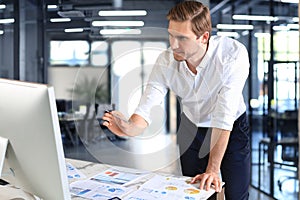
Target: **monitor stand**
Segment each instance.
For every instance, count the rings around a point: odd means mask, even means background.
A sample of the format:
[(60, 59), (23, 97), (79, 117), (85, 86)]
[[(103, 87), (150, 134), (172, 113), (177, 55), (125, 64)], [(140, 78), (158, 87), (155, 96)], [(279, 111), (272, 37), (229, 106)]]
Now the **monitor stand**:
[[(7, 138), (0, 137), (0, 177), (2, 177), (3, 169), (5, 159), (6, 149), (7, 151), (8, 140)], [(1, 179), (0, 180), (0, 185), (5, 185), (9, 183)]]

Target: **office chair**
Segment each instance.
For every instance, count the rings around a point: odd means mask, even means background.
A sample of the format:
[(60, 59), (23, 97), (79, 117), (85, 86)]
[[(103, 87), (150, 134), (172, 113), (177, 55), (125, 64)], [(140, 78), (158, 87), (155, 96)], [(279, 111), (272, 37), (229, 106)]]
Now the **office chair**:
[[(284, 116), (280, 121), (280, 125), (281, 139), (278, 144), (282, 146), (281, 157), (283, 163), (279, 165), (291, 166), (289, 167), (296, 167), (297, 171), (298, 170), (298, 156), (299, 158), (298, 147), (298, 115), (297, 111), (285, 111)], [(280, 191), (282, 191), (282, 186), (285, 181), (292, 179), (298, 179), (298, 173), (296, 172), (296, 176), (282, 176), (278, 179), (277, 183)]]

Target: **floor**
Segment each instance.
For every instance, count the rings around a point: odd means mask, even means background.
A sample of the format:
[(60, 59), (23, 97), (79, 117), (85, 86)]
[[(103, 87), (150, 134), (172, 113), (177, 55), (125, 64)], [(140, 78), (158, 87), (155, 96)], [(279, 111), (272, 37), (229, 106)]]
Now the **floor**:
[[(157, 171), (181, 175), (178, 159), (178, 151), (176, 143), (176, 134), (167, 134), (161, 131), (153, 135), (147, 133), (134, 138), (116, 138), (106, 130), (102, 129), (101, 127), (97, 127), (93, 134), (79, 138), (90, 138), (86, 141), (80, 140), (77, 144), (71, 143), (67, 136), (64, 139), (64, 149), (66, 158), (71, 158), (103, 163), (146, 170)], [(252, 158), (253, 162), (252, 167), (252, 185), (250, 188), (250, 200), (264, 200), (279, 199), (290, 200), (297, 199), (298, 191), (298, 181), (292, 180), (286, 180), (282, 186), (282, 190), (280, 192), (276, 182), (274, 184), (274, 199), (264, 193), (269, 193), (269, 165), (267, 161), (262, 167), (262, 190), (265, 192), (261, 192), (255, 188), (258, 186), (258, 141), (262, 138), (262, 134), (258, 132), (253, 132), (252, 135)], [(296, 172), (296, 168), (288, 167), (276, 167), (274, 171), (275, 175), (275, 182), (281, 177), (287, 175), (295, 176)]]

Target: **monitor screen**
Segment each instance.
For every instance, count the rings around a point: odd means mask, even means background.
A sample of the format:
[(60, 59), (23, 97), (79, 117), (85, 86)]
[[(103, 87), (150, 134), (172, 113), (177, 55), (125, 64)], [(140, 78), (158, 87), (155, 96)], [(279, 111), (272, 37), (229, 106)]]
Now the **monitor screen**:
[(66, 172), (66, 168), (61, 136), (57, 112), (53, 87), (47, 85), (10, 80), (4, 79), (0, 79), (0, 138), (8, 138), (8, 141), (1, 178), (13, 185), (14, 185), (43, 199), (71, 199), (69, 191), (69, 186)]

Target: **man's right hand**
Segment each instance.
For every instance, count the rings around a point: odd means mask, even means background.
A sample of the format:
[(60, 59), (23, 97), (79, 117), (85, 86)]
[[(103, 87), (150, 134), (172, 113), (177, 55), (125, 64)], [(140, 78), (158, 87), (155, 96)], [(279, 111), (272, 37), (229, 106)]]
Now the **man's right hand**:
[(126, 120), (126, 119), (122, 113), (118, 111), (113, 111), (109, 112), (106, 112), (102, 118), (104, 121), (103, 125), (105, 126), (112, 132), (118, 136), (134, 136), (138, 135), (144, 131), (144, 130), (148, 125), (146, 121), (140, 116), (136, 114), (132, 115), (129, 120)]

